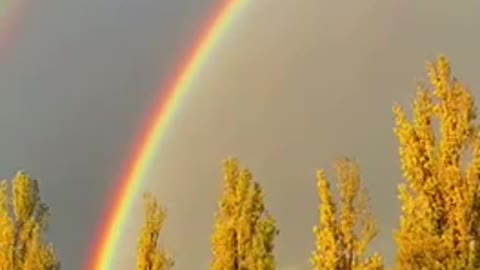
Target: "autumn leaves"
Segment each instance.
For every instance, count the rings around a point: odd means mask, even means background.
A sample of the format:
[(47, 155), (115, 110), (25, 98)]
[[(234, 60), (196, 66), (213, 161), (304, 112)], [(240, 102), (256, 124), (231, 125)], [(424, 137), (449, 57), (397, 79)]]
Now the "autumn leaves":
[[(476, 114), (472, 94), (457, 80), (451, 78), (450, 66), (446, 58), (440, 57), (437, 62), (428, 66), (429, 79), (434, 88), (433, 92), (419, 85), (413, 109), (413, 121), (408, 121), (404, 113), (397, 105), (394, 109), (396, 120), (395, 132), (400, 142), (400, 159), (405, 183), (400, 186), (400, 197), (402, 204), (402, 213), (399, 230), (395, 236), (398, 248), (397, 261), (397, 269), (480, 269), (479, 223), (480, 203), (479, 197), (480, 193), (480, 142), (478, 134), (478, 127), (475, 122)], [(439, 126), (436, 133), (435, 126)]]
[(38, 270), (55, 270), (60, 268), (60, 264), (55, 255), (53, 247), (42, 238), (47, 225), (48, 209), (45, 204), (41, 202), (39, 191), (38, 182), (22, 173), (18, 173), (12, 181), (4, 180), (0, 182), (0, 270), (21, 270), (25, 269)]
[(222, 196), (219, 202), (212, 241), (213, 262), (211, 268), (215, 270), (228, 269), (259, 269), (272, 270), (276, 268), (273, 252), (274, 243), (274, 239), (278, 231), (274, 220), (267, 211), (264, 204), (264, 195), (263, 191), (258, 183), (254, 182), (252, 175), (247, 169), (240, 168), (238, 162), (234, 159), (229, 159), (224, 164), (224, 188)]
[(137, 257), (136, 269), (151, 270), (169, 269), (173, 265), (173, 261), (165, 251), (158, 246), (158, 242), (159, 234), (164, 224), (163, 224), (166, 217), (166, 213), (164, 209), (160, 207), (154, 197), (150, 194), (145, 194), (144, 201), (145, 221), (138, 238)]
[(316, 239), (316, 250), (313, 252), (311, 262), (314, 270), (327, 269), (347, 269), (370, 270), (383, 269), (383, 262), (381, 257), (376, 253), (372, 256), (365, 256), (371, 240), (377, 235), (377, 229), (376, 224), (368, 208), (368, 197), (365, 190), (361, 189), (360, 172), (356, 163), (347, 159), (338, 160), (335, 165), (337, 177), (338, 195), (339, 199), (336, 203), (333, 198), (333, 193), (330, 187), (330, 182), (323, 171), (317, 171), (317, 186), (318, 196), (320, 200), (319, 205), (319, 224), (313, 228)]

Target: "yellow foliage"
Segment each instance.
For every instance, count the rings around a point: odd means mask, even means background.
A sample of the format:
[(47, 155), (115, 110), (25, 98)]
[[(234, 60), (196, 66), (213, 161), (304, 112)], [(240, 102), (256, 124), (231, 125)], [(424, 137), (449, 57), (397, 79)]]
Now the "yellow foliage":
[[(398, 138), (401, 166), (404, 182), (399, 188), (402, 211), (399, 229), (395, 237), (398, 248), (396, 269), (427, 269), (431, 270), (450, 269), (479, 269), (479, 209), (480, 140), (475, 122), (476, 115), (473, 98), (468, 89), (457, 80), (452, 78), (449, 62), (441, 55), (434, 64), (428, 64), (428, 74), (434, 91), (431, 91), (419, 84), (413, 108), (413, 121), (408, 121), (404, 111), (398, 106), (394, 106), (396, 121), (395, 132)], [(438, 124), (438, 133), (434, 130)], [(467, 158), (471, 161), (466, 165)]]
[(158, 239), (164, 223), (166, 216), (165, 210), (161, 208), (153, 196), (147, 192), (144, 196), (145, 223), (141, 231), (138, 239), (137, 256), (137, 263), (136, 270), (166, 270), (171, 268), (175, 262), (168, 256), (164, 250), (158, 247)]
[(12, 181), (11, 189), (9, 193), (9, 181), (4, 180), (0, 182), (0, 270), (18, 270), (22, 269), (41, 270), (55, 270), (61, 267), (55, 256), (53, 247), (43, 241), (43, 234), (47, 226), (48, 208), (41, 202), (40, 197), (38, 182), (30, 178), (26, 175), (22, 173), (18, 173)]
[(330, 184), (323, 170), (317, 172), (317, 189), (320, 202), (319, 211), (319, 224), (313, 228), (316, 239), (316, 250), (313, 252), (311, 261), (314, 270), (366, 270), (383, 269), (383, 262), (381, 257), (377, 253), (370, 257), (366, 256), (368, 246), (377, 233), (376, 223), (367, 208), (368, 197), (365, 191), (360, 191), (360, 175), (358, 166), (352, 161), (346, 159), (342, 159), (336, 163), (336, 169), (339, 194), (339, 199), (338, 204), (334, 201)]
[(252, 173), (245, 169), (240, 169), (237, 160), (233, 159), (228, 159), (224, 164), (224, 184), (222, 197), (218, 205), (219, 209), (216, 215), (214, 232), (212, 238), (212, 249), (213, 255), (212, 270), (271, 270), (275, 269), (275, 261), (273, 253), (274, 239), (278, 233), (274, 219), (266, 211), (264, 203), (263, 192), (259, 184), (253, 181)]

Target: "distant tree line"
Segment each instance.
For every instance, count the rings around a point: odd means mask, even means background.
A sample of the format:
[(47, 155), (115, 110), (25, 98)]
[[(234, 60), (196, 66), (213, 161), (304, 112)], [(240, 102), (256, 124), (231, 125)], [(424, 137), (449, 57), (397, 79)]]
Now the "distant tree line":
[[(393, 108), (395, 119), (395, 131), (399, 144), (399, 154), (403, 181), (399, 185), (399, 196), (401, 204), (400, 224), (393, 237), (397, 246), (396, 260), (391, 269), (404, 270), (421, 270), (480, 269), (480, 135), (476, 119), (476, 110), (472, 94), (462, 83), (451, 75), (450, 64), (443, 55), (427, 66), (430, 88), (419, 83), (412, 108), (412, 116), (409, 120), (404, 109), (396, 104)], [(335, 162), (337, 194), (331, 189), (332, 181), (323, 170), (317, 171), (318, 223), (312, 227), (315, 245), (310, 260), (312, 270), (386, 270), (381, 254), (369, 252), (369, 245), (378, 232), (376, 223), (369, 209), (369, 197), (361, 182), (360, 170), (356, 162), (346, 157)], [(248, 169), (241, 167), (237, 159), (229, 158), (223, 164), (223, 188), (215, 217), (211, 242), (212, 270), (275, 270), (274, 241), (279, 232), (274, 218), (265, 206), (264, 191)], [(16, 270), (20, 269), (51, 270), (61, 268), (52, 246), (43, 239), (48, 215), (48, 208), (41, 202), (37, 182), (20, 172), (12, 181), (3, 181), (0, 185), (0, 270)], [(174, 267), (174, 260), (158, 243), (166, 215), (165, 210), (149, 192), (144, 195), (145, 220), (138, 237), (136, 270), (166, 270)]]

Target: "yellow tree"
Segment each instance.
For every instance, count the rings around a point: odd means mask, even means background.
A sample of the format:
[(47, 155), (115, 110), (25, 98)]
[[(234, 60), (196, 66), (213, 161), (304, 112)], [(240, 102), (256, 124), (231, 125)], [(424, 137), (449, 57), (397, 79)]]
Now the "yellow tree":
[(316, 248), (312, 255), (311, 261), (313, 270), (366, 270), (383, 269), (383, 262), (381, 257), (377, 253), (370, 257), (366, 256), (367, 249), (371, 241), (377, 234), (377, 229), (376, 224), (368, 208), (368, 197), (365, 190), (361, 190), (360, 183), (361, 182), (359, 169), (356, 163), (347, 159), (342, 159), (337, 162), (335, 167), (337, 176), (338, 189), (339, 195), (338, 202), (335, 201), (329, 182), (323, 170), (317, 171), (317, 190), (320, 202), (319, 209), (319, 224), (314, 227), (314, 232), (316, 239)]
[(213, 255), (212, 270), (271, 270), (275, 269), (275, 260), (273, 252), (274, 246), (274, 239), (278, 232), (274, 219), (269, 214), (265, 209), (263, 192), (259, 184), (253, 181), (252, 174), (246, 169), (241, 169), (236, 159), (228, 159), (224, 164), (224, 182), (223, 193), (218, 206), (218, 211), (216, 214), (215, 226), (212, 238), (212, 249)]
[(144, 200), (145, 222), (138, 237), (137, 256), (137, 263), (136, 270), (163, 270), (170, 269), (173, 265), (173, 261), (165, 251), (158, 246), (158, 239), (164, 223), (166, 216), (165, 210), (160, 207), (153, 195), (146, 193), (144, 196)]
[(18, 270), (22, 269), (41, 270), (53, 270), (60, 269), (60, 265), (55, 256), (54, 250), (52, 245), (45, 242), (43, 236), (47, 226), (48, 210), (47, 206), (41, 201), (38, 182), (20, 171), (11, 182), (6, 180), (0, 181), (0, 270)]
[(476, 114), (472, 95), (464, 85), (452, 77), (449, 62), (441, 55), (436, 62), (428, 65), (428, 73), (433, 91), (419, 84), (413, 107), (413, 121), (408, 121), (405, 112), (398, 106), (394, 106), (396, 125), (395, 132), (398, 138), (401, 165), (404, 181), (399, 188), (402, 211), (399, 229), (395, 237), (398, 248), (396, 269), (479, 269), (479, 203), (480, 143), (477, 127), (475, 123)]

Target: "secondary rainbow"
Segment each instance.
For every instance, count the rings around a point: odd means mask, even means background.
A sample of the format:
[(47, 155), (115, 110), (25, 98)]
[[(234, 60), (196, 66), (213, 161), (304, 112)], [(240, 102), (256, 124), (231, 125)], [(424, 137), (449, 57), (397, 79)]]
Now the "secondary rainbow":
[(30, 0), (0, 0), (0, 57), (3, 57), (6, 52), (13, 44), (13, 39), (16, 34), (20, 28), (21, 19), (25, 16), (30, 3)]
[(126, 167), (126, 171), (107, 203), (105, 214), (101, 219), (99, 229), (91, 247), (86, 269), (93, 270), (110, 270), (115, 257), (115, 252), (125, 224), (128, 220), (133, 201), (137, 199), (142, 183), (155, 155), (159, 148), (161, 141), (168, 129), (169, 123), (173, 121), (175, 114), (181, 103), (183, 97), (190, 91), (194, 90), (193, 82), (205, 62), (231, 24), (240, 13), (248, 2), (248, 0), (222, 0), (217, 10), (207, 23), (204, 31), (199, 36), (192, 49), (180, 66), (179, 71), (169, 86), (160, 88), (160, 95), (152, 113), (143, 131), (134, 145), (132, 154)]

